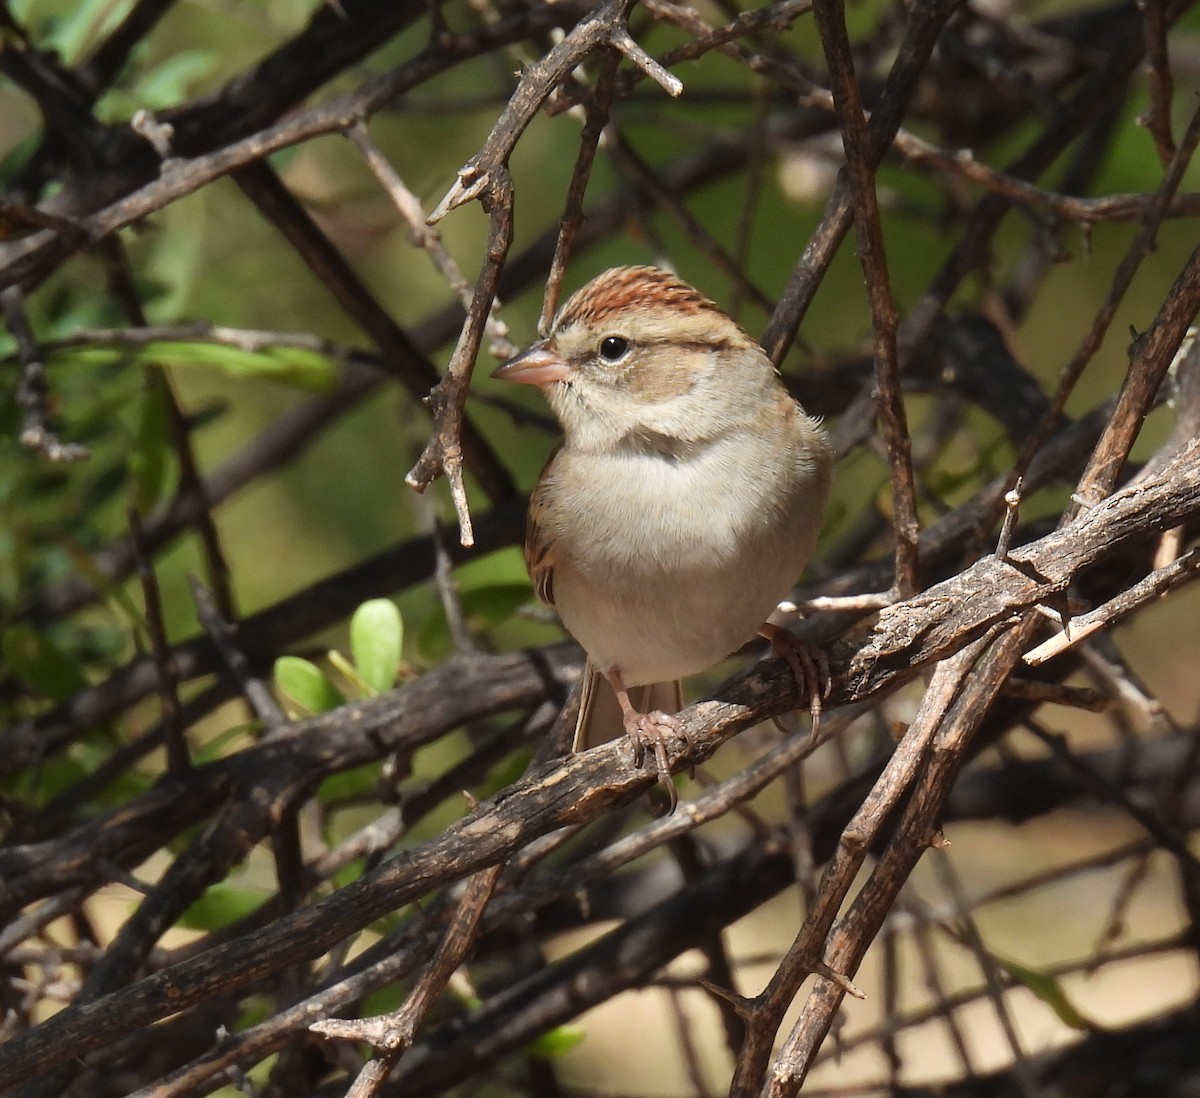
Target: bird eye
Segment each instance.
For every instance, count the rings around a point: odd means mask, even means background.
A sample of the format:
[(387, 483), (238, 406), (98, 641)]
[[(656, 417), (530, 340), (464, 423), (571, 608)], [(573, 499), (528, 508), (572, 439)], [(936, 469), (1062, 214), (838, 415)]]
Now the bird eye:
[(609, 362), (616, 362), (625, 355), (629, 348), (629, 342), (626, 338), (619, 336), (608, 336), (603, 339), (599, 348), (601, 357)]

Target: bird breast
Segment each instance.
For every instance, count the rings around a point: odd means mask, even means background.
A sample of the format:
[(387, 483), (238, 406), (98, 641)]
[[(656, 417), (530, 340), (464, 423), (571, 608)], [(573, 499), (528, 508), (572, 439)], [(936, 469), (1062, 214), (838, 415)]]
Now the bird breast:
[(825, 493), (826, 469), (808, 456), (799, 438), (784, 437), (764, 464), (763, 439), (733, 434), (707, 443), (679, 459), (634, 448), (607, 454), (561, 450), (547, 476), (544, 520), (554, 534), (558, 550), (554, 576), (554, 600), (565, 625), (601, 669), (620, 668), (628, 685), (684, 677), (709, 667), (751, 638), (800, 574), (813, 549)]

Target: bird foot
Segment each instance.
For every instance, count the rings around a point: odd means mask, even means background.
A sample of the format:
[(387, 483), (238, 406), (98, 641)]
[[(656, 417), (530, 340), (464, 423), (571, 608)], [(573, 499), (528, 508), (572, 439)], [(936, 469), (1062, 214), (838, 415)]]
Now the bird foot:
[(666, 814), (673, 814), (678, 802), (678, 795), (672, 778), (667, 751), (667, 736), (673, 736), (690, 749), (693, 745), (692, 736), (677, 717), (658, 710), (642, 713), (629, 708), (624, 715), (625, 731), (633, 747), (634, 766), (642, 767), (648, 749), (651, 753), (659, 781), (667, 792), (669, 803)]
[(816, 741), (824, 700), (830, 696), (832, 682), (828, 658), (823, 650), (797, 637), (782, 627), (767, 622), (760, 630), (760, 634), (770, 642), (773, 656), (786, 661), (800, 691), (807, 695), (811, 720), (811, 738)]

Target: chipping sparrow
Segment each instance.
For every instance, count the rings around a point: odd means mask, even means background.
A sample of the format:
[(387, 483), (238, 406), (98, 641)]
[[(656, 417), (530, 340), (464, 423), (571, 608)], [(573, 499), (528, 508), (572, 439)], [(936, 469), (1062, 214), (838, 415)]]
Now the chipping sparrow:
[[(766, 620), (789, 590), (813, 552), (829, 482), (831, 457), (823, 431), (789, 395), (759, 344), (711, 301), (670, 273), (641, 265), (608, 270), (572, 296), (554, 320), (550, 334), (494, 372), (497, 378), (540, 386), (566, 436), (547, 464), (531, 497), (524, 556), (538, 596), (556, 608), (566, 628), (584, 648), (589, 660), (575, 749), (594, 743), (600, 676), (611, 685), (638, 759), (647, 745), (653, 749), (660, 776), (668, 779), (663, 734), (685, 735), (678, 719), (650, 706), (681, 708), (677, 680), (713, 666), (760, 631), (808, 684), (814, 711), (819, 710), (819, 675), (794, 638)], [(634, 687), (653, 685), (635, 704)]]

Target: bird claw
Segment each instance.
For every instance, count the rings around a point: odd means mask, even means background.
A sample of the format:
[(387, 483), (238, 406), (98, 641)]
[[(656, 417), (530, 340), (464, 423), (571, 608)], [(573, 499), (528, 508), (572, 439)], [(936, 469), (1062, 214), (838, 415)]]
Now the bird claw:
[(678, 802), (678, 795), (672, 779), (667, 750), (667, 735), (673, 735), (689, 749), (693, 746), (692, 737), (680, 720), (676, 717), (658, 710), (645, 713), (630, 712), (626, 715), (625, 730), (633, 748), (633, 764), (640, 768), (645, 761), (647, 749), (652, 753), (657, 778), (667, 792), (669, 803), (666, 815), (674, 812)]
[(769, 624), (759, 631), (770, 643), (773, 656), (786, 661), (798, 687), (807, 695), (811, 720), (811, 738), (814, 742), (818, 735), (823, 703), (830, 695), (833, 686), (828, 658), (823, 650), (799, 638), (781, 627)]

